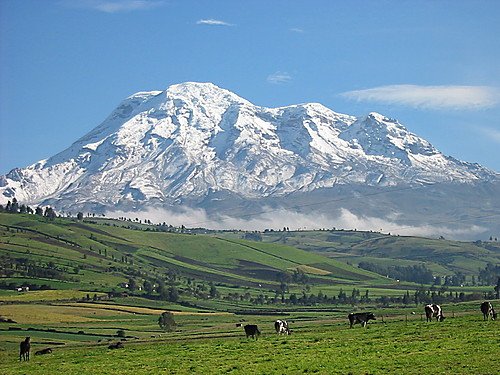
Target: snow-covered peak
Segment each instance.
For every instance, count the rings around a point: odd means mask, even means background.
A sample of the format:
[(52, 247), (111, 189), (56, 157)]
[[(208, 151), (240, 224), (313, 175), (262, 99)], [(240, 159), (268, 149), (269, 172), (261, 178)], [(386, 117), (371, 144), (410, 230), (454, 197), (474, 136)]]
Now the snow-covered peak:
[(170, 86), (166, 91), (167, 97), (173, 99), (181, 99), (186, 100), (191, 103), (198, 103), (202, 105), (223, 105), (221, 106), (237, 103), (251, 105), (251, 103), (228, 90), (220, 88), (212, 83), (186, 82), (185, 83), (177, 84)]
[(498, 179), (497, 174), (479, 166), (458, 161), (442, 154), (427, 141), (410, 132), (396, 120), (374, 112), (360, 118), (335, 112), (319, 103), (307, 103), (276, 108), (268, 108), (257, 106), (233, 93), (210, 83), (187, 82), (171, 86), (163, 91), (139, 92), (126, 98), (101, 124), (61, 153), (26, 168), (18, 169), (0, 178), (0, 204), (16, 195), (19, 201), (34, 203), (55, 202), (62, 207), (92, 205), (133, 207), (137, 202), (148, 201), (169, 205), (190, 199), (199, 200), (211, 193), (225, 191), (243, 198), (284, 196), (296, 192), (311, 192), (318, 189), (350, 184), (387, 185), (430, 183), (445, 181), (465, 182)]

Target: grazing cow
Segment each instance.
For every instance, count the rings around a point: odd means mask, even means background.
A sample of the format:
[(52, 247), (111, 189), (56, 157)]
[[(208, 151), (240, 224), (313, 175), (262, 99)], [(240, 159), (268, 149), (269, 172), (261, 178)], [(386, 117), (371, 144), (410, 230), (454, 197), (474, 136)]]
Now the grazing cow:
[(23, 360), (25, 361), (29, 361), (30, 353), (30, 346), (31, 348), (30, 341), (30, 337), (26, 337), (25, 340), (20, 343), (20, 350), (19, 361)]
[(244, 328), (246, 335), (247, 338), (251, 336), (251, 337), (256, 339), (256, 341), (258, 337), (261, 333), (258, 328), (257, 325), (245, 325)]
[(435, 317), (437, 321), (443, 321), (445, 318), (442, 312), (442, 310), (440, 306), (436, 304), (429, 304), (425, 306), (426, 322), (432, 321), (432, 318)]
[(376, 319), (373, 313), (369, 312), (365, 312), (363, 313), (349, 313), (348, 318), (350, 323), (350, 327), (351, 329), (353, 325), (358, 323), (362, 324), (363, 327), (366, 327), (368, 321), (371, 320), (376, 320)]
[(110, 344), (108, 347), (108, 349), (117, 349), (124, 348), (124, 346), (122, 342), (116, 342), (118, 343)]
[(277, 333), (277, 334), (281, 335), (282, 334), (290, 335), (291, 333), (287, 321), (283, 320), (276, 320), (274, 324), (275, 329)]
[(481, 304), (481, 312), (482, 310), (484, 320), (489, 320), (487, 319), (491, 318), (491, 320), (495, 320), (497, 318), (497, 314), (494, 309), (492, 305), (489, 301), (486, 301)]
[(35, 355), (41, 355), (48, 354), (52, 353), (52, 349), (50, 348), (44, 348), (46, 349), (39, 350), (35, 352)]

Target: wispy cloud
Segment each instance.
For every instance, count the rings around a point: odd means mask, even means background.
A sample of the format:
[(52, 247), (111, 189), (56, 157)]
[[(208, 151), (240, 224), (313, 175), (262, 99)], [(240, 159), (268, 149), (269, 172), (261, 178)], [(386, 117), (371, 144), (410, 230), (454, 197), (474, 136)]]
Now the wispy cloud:
[(481, 129), (480, 127), (481, 134), (482, 133), (491, 140), (492, 140), (495, 142), (500, 144), (500, 130), (487, 127), (482, 127)]
[(300, 33), (304, 33), (304, 30), (300, 28), (292, 28), (288, 30), (292, 31), (290, 32)]
[(220, 26), (233, 26), (235, 25), (221, 20), (211, 19), (202, 19), (198, 21), (197, 20), (196, 24), (201, 25)]
[(290, 75), (286, 72), (281, 72), (279, 71), (272, 74), (267, 77), (267, 82), (271, 83), (272, 84), (280, 84), (290, 82), (292, 79), (291, 75)]
[(65, 0), (60, 2), (63, 6), (74, 8), (89, 9), (107, 13), (112, 13), (127, 12), (139, 10), (146, 10), (158, 7), (164, 5), (164, 1), (146, 0), (72, 0), (73, 1)]
[(344, 92), (340, 95), (346, 98), (361, 101), (369, 101), (390, 104), (405, 105), (417, 108), (440, 109), (481, 109), (495, 106), (500, 103), (500, 91), (496, 88), (485, 86), (429, 86), (407, 85), (388, 85), (367, 89)]

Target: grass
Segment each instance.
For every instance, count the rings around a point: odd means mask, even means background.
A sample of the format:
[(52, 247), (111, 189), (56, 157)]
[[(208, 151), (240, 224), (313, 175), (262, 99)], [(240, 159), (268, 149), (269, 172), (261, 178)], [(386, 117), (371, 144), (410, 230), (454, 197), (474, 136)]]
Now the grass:
[[(38, 264), (43, 265), (50, 263), (62, 270), (66, 282), (76, 282), (82, 288), (99, 289), (117, 287), (119, 283), (126, 281), (129, 267), (159, 278), (171, 269), (176, 270), (188, 277), (235, 285), (256, 286), (264, 281), (270, 284), (277, 284), (277, 273), (302, 267), (305, 272), (310, 272), (311, 277), (322, 276), (333, 281), (338, 279), (354, 281), (363, 280), (381, 280), (380, 276), (316, 254), (279, 244), (263, 244), (240, 240), (229, 240), (206, 235), (192, 235), (136, 230), (132, 230), (118, 226), (96, 224), (60, 219), (50, 222), (34, 215), (13, 215), (0, 213), (0, 255), (22, 259), (27, 258)], [(32, 280), (41, 286), (43, 280)]]
[[(327, 230), (323, 231), (269, 232), (262, 235), (262, 243), (284, 244), (326, 256), (355, 264), (362, 260), (371, 261), (378, 264), (395, 265), (407, 265), (424, 263), (438, 275), (449, 275), (459, 272), (469, 275), (477, 275), (477, 269), (485, 267), (487, 263), (496, 264), (500, 262), (500, 242), (465, 242), (406, 236), (392, 236), (385, 234), (370, 232), (335, 230)], [(225, 234), (229, 237), (235, 238), (235, 234)]]
[(80, 299), (85, 298), (89, 293), (91, 297), (95, 294), (98, 296), (105, 296), (105, 293), (98, 293), (74, 290), (39, 290), (41, 291), (20, 292), (22, 293), (9, 291), (6, 293), (0, 294), (0, 302), (28, 302), (45, 301), (43, 302), (66, 300), (76, 299)]
[[(73, 345), (55, 348), (53, 354), (45, 356), (33, 356), (29, 363), (17, 363), (16, 348), (12, 345), (4, 345), (4, 350), (0, 351), (0, 373), (17, 374), (51, 374), (57, 369), (68, 375), (77, 374), (135, 374), (139, 373), (200, 374), (224, 373), (243, 374), (302, 374), (306, 373), (333, 374), (494, 374), (500, 366), (498, 351), (500, 329), (497, 322), (483, 322), (478, 313), (450, 318), (441, 323), (425, 323), (416, 318), (406, 322), (400, 317), (387, 318), (384, 324), (379, 320), (364, 329), (360, 327), (349, 329), (345, 321), (305, 319), (292, 323), (293, 335), (279, 337), (273, 332), (270, 323), (259, 322), (263, 329), (263, 335), (256, 341), (245, 338), (241, 329), (230, 328), (228, 323), (197, 330), (196, 336), (187, 337), (174, 334), (164, 334), (162, 338), (149, 341), (126, 342), (124, 350), (108, 350), (106, 345)], [(34, 351), (43, 348), (46, 344), (34, 344)]]
[[(472, 244), (441, 240), (396, 237), (374, 233), (346, 231), (263, 233), (263, 243), (241, 240), (241, 233), (221, 233), (206, 235), (175, 234), (146, 231), (147, 226), (135, 225), (139, 230), (128, 229), (111, 220), (101, 220), (106, 226), (57, 218), (53, 223), (32, 215), (10, 215), (0, 213), (0, 259), (12, 271), (13, 258), (21, 265), (26, 259), (41, 269), (51, 264), (61, 271), (60, 279), (22, 277), (14, 273), (0, 279), (5, 284), (21, 284), (48, 285), (57, 290), (42, 290), (22, 293), (0, 289), (0, 315), (18, 323), (0, 323), (0, 374), (50, 374), (62, 370), (66, 375), (168, 373), (302, 374), (307, 373), (334, 374), (427, 374), (487, 374), (500, 367), (498, 356), (500, 326), (498, 322), (483, 322), (476, 302), (444, 305), (446, 319), (442, 324), (422, 322), (422, 307), (400, 306), (384, 309), (377, 306), (315, 305), (310, 306), (273, 304), (254, 305), (248, 299), (198, 298), (187, 292), (194, 287), (210, 288), (208, 281), (213, 282), (222, 297), (234, 292), (273, 297), (279, 285), (277, 277), (283, 271), (301, 270), (308, 275), (307, 293), (338, 295), (340, 288), (349, 295), (354, 287), (374, 298), (378, 296), (402, 296), (408, 289), (411, 293), (419, 285), (395, 281), (350, 265), (348, 261), (363, 259), (383, 264), (418, 264), (426, 257), (430, 268), (436, 272), (476, 269), (489, 260), (499, 259), (500, 248), (493, 244)], [(133, 275), (140, 285), (146, 278), (153, 282), (172, 274), (177, 275), (173, 282), (182, 292), (178, 303), (142, 297), (140, 293), (92, 302), (85, 297), (104, 296), (113, 289), (125, 291), (118, 285)], [(26, 336), (32, 336), (34, 351), (50, 346), (56, 349), (51, 356), (33, 356), (29, 363), (17, 363), (18, 344)], [(366, 328), (347, 329), (346, 315), (354, 309), (370, 309), (380, 318)], [(172, 310), (177, 326), (175, 332), (163, 333), (157, 325), (159, 313)], [(264, 334), (256, 342), (246, 338), (235, 323), (257, 323)], [(292, 324), (293, 336), (276, 337), (272, 323), (276, 318), (285, 318)], [(120, 339), (116, 333), (123, 329), (127, 340), (124, 349), (113, 351), (107, 349), (108, 342)], [(289, 283), (287, 293), (302, 295), (306, 285)], [(464, 287), (450, 290), (482, 292), (492, 289), (488, 287)]]

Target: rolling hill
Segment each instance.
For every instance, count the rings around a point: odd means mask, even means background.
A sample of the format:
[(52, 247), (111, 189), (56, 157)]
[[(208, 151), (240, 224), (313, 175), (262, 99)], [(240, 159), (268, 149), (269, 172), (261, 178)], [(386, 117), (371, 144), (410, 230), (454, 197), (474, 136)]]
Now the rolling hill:
[(282, 244), (269, 244), (237, 239), (228, 239), (215, 235), (205, 235), (157, 232), (155, 226), (136, 225), (118, 221), (96, 219), (80, 221), (60, 218), (50, 221), (36, 215), (7, 214), (1, 213), (0, 218), (0, 253), (3, 265), (3, 280), (23, 273), (31, 278), (31, 283), (51, 285), (58, 288), (71, 288), (107, 291), (132, 278), (155, 280), (160, 280), (170, 273), (195, 280), (236, 287), (243, 286), (250, 288), (266, 287), (273, 290), (278, 287), (280, 274), (299, 270), (307, 275), (312, 284), (332, 285), (349, 283), (386, 282), (380, 276), (323, 256)]
[(262, 242), (284, 244), (312, 252), (355, 265), (362, 261), (385, 265), (411, 265), (424, 263), (436, 275), (442, 276), (460, 273), (470, 276), (477, 275), (479, 269), (485, 267), (488, 263), (495, 264), (500, 264), (500, 243), (496, 241), (478, 241), (472, 242), (456, 241), (409, 236), (397, 236), (373, 232), (341, 230), (326, 230), (324, 231), (277, 232), (269, 232), (262, 234)]

